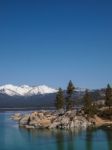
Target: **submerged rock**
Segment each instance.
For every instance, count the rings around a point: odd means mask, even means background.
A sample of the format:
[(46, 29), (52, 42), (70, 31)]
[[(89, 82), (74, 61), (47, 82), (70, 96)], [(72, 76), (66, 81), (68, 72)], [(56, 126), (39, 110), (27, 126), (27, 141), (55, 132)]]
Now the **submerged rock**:
[(30, 129), (34, 129), (36, 127), (29, 125), (25, 125), (25, 128)]

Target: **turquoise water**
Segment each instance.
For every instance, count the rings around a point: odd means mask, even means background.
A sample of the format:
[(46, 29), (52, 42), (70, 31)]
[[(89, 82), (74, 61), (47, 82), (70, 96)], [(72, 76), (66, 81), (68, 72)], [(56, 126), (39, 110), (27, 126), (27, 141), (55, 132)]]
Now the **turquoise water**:
[(23, 128), (19, 128), (17, 124), (13, 121), (9, 119), (9, 117), (11, 114), (11, 112), (7, 112), (3, 113), (0, 113), (0, 150), (112, 150), (112, 130), (108, 128), (108, 129), (103, 128), (97, 129), (89, 129), (86, 131), (70, 130), (72, 131), (62, 130), (64, 131), (58, 130), (34, 130), (36, 129), (31, 130), (27, 130)]

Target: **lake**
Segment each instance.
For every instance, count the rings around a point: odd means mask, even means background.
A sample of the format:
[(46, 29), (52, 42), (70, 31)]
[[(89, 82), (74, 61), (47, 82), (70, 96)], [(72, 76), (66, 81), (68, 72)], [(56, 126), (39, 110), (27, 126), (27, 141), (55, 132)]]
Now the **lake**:
[(10, 115), (15, 112), (2, 112), (4, 113), (0, 113), (0, 150), (112, 150), (112, 129), (108, 128), (99, 128), (83, 130), (77, 130), (79, 129), (71, 130), (48, 130), (46, 129), (42, 130), (33, 129), (28, 130), (24, 128), (19, 128), (17, 123), (9, 119)]

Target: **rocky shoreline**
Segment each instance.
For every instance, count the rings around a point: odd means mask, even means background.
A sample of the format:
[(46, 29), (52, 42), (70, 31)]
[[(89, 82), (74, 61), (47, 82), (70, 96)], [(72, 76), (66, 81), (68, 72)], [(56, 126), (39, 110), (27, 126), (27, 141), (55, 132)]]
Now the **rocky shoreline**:
[(30, 113), (23, 114), (19, 113), (15, 113), (15, 114), (11, 116), (11, 119), (17, 121), (20, 127), (24, 127), (30, 129), (36, 129), (45, 128), (52, 129), (56, 128), (61, 129), (81, 128), (85, 129), (89, 127), (107, 126), (112, 125), (112, 121), (106, 120), (101, 119), (101, 118), (96, 115), (92, 118), (88, 118), (87, 115), (82, 112), (80, 113), (78, 113), (74, 110), (67, 111), (65, 112), (64, 110), (58, 111), (50, 111), (43, 110), (39, 111), (34, 111)]
[(80, 128), (86, 128), (90, 126), (94, 125), (94, 124), (93, 120), (88, 120), (86, 116), (84, 115), (82, 116), (81, 114), (77, 115), (75, 110), (67, 111), (66, 112), (62, 111), (61, 112), (55, 111), (51, 112), (51, 111), (40, 110), (42, 111), (35, 111), (31, 113), (28, 114), (24, 114), (16, 113), (10, 117), (12, 118), (10, 119), (17, 121), (20, 127), (21, 126), (27, 128), (38, 128), (36, 129), (43, 128), (53, 129), (56, 128), (63, 129)]

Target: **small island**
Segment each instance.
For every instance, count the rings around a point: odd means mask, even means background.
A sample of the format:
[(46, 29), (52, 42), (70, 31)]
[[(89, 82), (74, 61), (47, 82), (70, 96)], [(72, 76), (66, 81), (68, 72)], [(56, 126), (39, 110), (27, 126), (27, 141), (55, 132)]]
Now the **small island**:
[(12, 119), (19, 122), (18, 123), (20, 127), (24, 127), (28, 129), (36, 129), (45, 128), (52, 129), (56, 128), (63, 129), (80, 128), (85, 129), (89, 127), (93, 127), (106, 126), (111, 127), (112, 123), (112, 89), (108, 83), (106, 90), (105, 91), (105, 103), (103, 106), (99, 105), (95, 102), (92, 101), (91, 93), (87, 89), (83, 98), (83, 106), (78, 109), (77, 109), (74, 107), (73, 98), (72, 96), (75, 89), (74, 85), (73, 84), (71, 80), (67, 86), (66, 95), (64, 93), (62, 89), (60, 87), (56, 95), (55, 105), (56, 109), (56, 110), (51, 111), (46, 110), (42, 110), (34, 111), (28, 114), (24, 114), (16, 113), (10, 117)]

